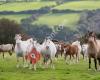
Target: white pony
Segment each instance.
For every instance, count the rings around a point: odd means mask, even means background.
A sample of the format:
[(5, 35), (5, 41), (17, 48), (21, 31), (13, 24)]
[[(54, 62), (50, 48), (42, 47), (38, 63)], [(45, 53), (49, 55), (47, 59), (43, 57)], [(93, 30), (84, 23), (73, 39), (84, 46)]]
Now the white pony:
[(57, 50), (55, 44), (49, 39), (45, 39), (42, 45), (42, 49), (41, 52), (44, 58), (44, 63), (46, 63), (48, 67), (48, 64), (47, 61), (50, 60), (51, 67), (54, 69), (53, 58), (54, 60)]
[(86, 60), (87, 60), (88, 56), (88, 44), (83, 44), (82, 47), (82, 51), (83, 59)]
[(22, 38), (20, 34), (16, 34), (15, 37), (16, 43), (14, 51), (15, 51), (17, 59), (17, 66), (17, 67), (21, 66), (18, 64), (19, 62), (19, 57), (22, 57), (23, 59), (23, 63), (24, 63), (23, 67), (28, 67), (27, 61), (26, 57), (29, 52), (30, 52), (33, 47), (33, 39), (31, 38), (25, 41), (22, 41), (21, 38)]
[(38, 51), (41, 53), (44, 59), (44, 63), (46, 66), (47, 67), (48, 67), (49, 61), (50, 60), (51, 67), (54, 69), (53, 59), (55, 58), (55, 55), (57, 51), (55, 44), (49, 39), (45, 39), (43, 43), (41, 45), (36, 42), (35, 41), (34, 46), (37, 50)]
[(80, 41), (76, 40), (78, 41), (73, 42), (72, 45), (74, 45), (78, 46), (78, 58), (79, 60), (80, 56), (82, 49), (80, 43)]

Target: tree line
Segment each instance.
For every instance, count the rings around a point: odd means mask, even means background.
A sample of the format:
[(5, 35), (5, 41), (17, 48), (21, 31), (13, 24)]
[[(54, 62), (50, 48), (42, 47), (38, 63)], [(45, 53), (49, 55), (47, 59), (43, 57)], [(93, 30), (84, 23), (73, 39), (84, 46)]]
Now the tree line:
[[(56, 31), (56, 28), (60, 26), (59, 25), (55, 25), (53, 29), (47, 25), (40, 25), (32, 24), (36, 19), (37, 21), (38, 16), (41, 16), (39, 15), (35, 15), (37, 14), (33, 15), (32, 14), (32, 18), (26, 18), (22, 20), (21, 19), (21, 23), (19, 25), (16, 21), (3, 18), (4, 19), (0, 19), (0, 44), (13, 43), (16, 41), (14, 40), (15, 34), (19, 33), (23, 34), (24, 38), (25, 41), (25, 37), (27, 40), (27, 37), (31, 37), (36, 38), (39, 42), (40, 40), (40, 42), (44, 40), (44, 38), (48, 37), (52, 32)], [(63, 26), (64, 28), (56, 33), (54, 37), (52, 38), (54, 39), (66, 41), (70, 41), (75, 40), (80, 37), (86, 33), (88, 32), (86, 31), (93, 31), (97, 33), (99, 38), (100, 38), (100, 10), (95, 10), (91, 11), (85, 11), (82, 13), (81, 14), (80, 20), (79, 21), (76, 26), (77, 29), (76, 30), (72, 30), (69, 28), (65, 26)]]

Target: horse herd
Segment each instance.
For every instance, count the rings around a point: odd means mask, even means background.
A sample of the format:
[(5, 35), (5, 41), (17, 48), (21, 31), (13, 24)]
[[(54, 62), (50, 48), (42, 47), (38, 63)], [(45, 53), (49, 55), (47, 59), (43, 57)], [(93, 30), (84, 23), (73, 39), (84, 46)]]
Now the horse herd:
[[(91, 58), (95, 59), (94, 60), (95, 66), (95, 70), (100, 70), (100, 40), (97, 39), (95, 33), (93, 32), (88, 32), (87, 36), (86, 34), (85, 36), (85, 40), (88, 42), (81, 44), (79, 40), (76, 41), (71, 43), (67, 43), (58, 41), (54, 41), (49, 39), (45, 39), (42, 44), (39, 43), (35, 40), (34, 40), (31, 38), (24, 41), (22, 39), (21, 34), (16, 34), (15, 37), (16, 44), (15, 45), (11, 44), (4, 44), (0, 45), (0, 53), (1, 51), (3, 55), (3, 59), (4, 57), (5, 52), (8, 52), (11, 56), (13, 52), (13, 50), (16, 54), (17, 64), (17, 68), (21, 67), (21, 65), (24, 67), (29, 67), (29, 69), (35, 68), (33, 69), (36, 70), (36, 64), (43, 59), (42, 64), (44, 64), (44, 67), (47, 68), (50, 66), (51, 68), (55, 69), (54, 62), (55, 59), (59, 58), (59, 56), (64, 57), (65, 61), (68, 62), (68, 60), (66, 59), (72, 60), (76, 63), (78, 63), (80, 59), (80, 55), (84, 56), (83, 57), (83, 59), (87, 60), (88, 58), (89, 62), (89, 69), (91, 69)], [(20, 62), (19, 58), (22, 58), (23, 62), (23, 65), (18, 63)], [(99, 63), (98, 67), (97, 64), (98, 63)], [(69, 55), (69, 59), (68, 57)], [(97, 61), (98, 59), (98, 62)]]

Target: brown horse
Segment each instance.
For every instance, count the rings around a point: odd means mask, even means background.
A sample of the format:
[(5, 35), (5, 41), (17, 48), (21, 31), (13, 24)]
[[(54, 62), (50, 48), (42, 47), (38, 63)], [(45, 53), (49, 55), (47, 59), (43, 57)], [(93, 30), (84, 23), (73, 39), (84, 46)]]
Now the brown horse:
[(99, 63), (99, 71), (100, 69), (100, 40), (96, 39), (96, 36), (94, 32), (89, 32), (87, 36), (88, 43), (89, 47), (88, 45), (88, 50), (89, 64), (89, 69), (91, 69), (91, 58), (95, 59), (94, 60), (95, 66), (96, 71), (97, 69), (97, 59)]
[(71, 57), (75, 58), (74, 56), (76, 56), (76, 60), (77, 62), (78, 60), (78, 46), (69, 44), (66, 44), (64, 47), (65, 61), (68, 55), (70, 56), (70, 60), (73, 58)]

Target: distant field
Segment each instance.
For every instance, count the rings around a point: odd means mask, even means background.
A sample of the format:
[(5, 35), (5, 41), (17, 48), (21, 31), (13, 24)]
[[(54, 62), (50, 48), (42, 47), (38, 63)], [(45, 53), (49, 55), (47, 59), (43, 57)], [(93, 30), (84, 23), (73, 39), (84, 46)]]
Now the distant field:
[(56, 7), (55, 8), (55, 9), (62, 10), (68, 9), (75, 10), (85, 10), (86, 9), (91, 10), (95, 9), (93, 10), (98, 9), (100, 9), (100, 1), (71, 1), (73, 2), (68, 2)]
[(56, 3), (51, 1), (46, 1), (48, 2), (19, 2), (21, 3), (16, 2), (12, 3), (8, 3), (1, 5), (0, 6), (0, 11), (15, 11), (15, 12), (29, 10), (34, 10), (42, 8), (40, 7), (51, 6), (56, 5)]
[(45, 24), (51, 26), (63, 24), (66, 26), (69, 26), (70, 27), (76, 24), (80, 17), (80, 15), (76, 13), (75, 15), (75, 13), (69, 14), (63, 14), (57, 13), (59, 14), (47, 14), (41, 17), (36, 21), (35, 20), (34, 24)]
[(7, 18), (11, 20), (15, 20), (20, 23), (20, 20), (28, 17), (32, 15), (29, 14), (19, 14), (15, 15), (0, 15), (0, 19), (3, 18)]

